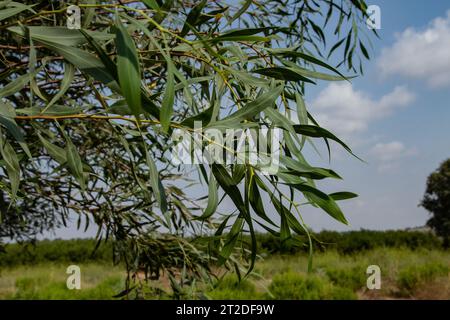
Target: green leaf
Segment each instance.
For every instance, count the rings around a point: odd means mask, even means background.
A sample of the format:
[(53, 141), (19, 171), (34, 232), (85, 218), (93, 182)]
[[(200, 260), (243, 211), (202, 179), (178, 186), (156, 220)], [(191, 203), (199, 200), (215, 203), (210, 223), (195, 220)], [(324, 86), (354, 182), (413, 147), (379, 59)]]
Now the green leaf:
[(238, 29), (230, 30), (217, 36), (213, 38), (207, 40), (214, 43), (226, 41), (259, 41), (263, 42), (270, 41), (272, 37), (259, 36), (255, 36), (255, 34), (277, 28), (269, 27), (264, 27), (260, 28), (254, 28)]
[(344, 215), (339, 207), (332, 198), (325, 193), (313, 187), (306, 184), (294, 184), (293, 187), (299, 190), (309, 199), (312, 204), (315, 204), (321, 208), (326, 212), (332, 217), (338, 221), (342, 222), (342, 223), (347, 225), (348, 223)]
[(219, 121), (217, 121), (211, 124), (210, 127), (231, 126), (244, 120), (248, 120), (261, 112), (265, 109), (274, 105), (276, 99), (280, 96), (283, 91), (283, 86), (278, 86), (265, 93), (261, 94), (258, 98), (251, 102), (232, 114)]
[(228, 25), (230, 25), (236, 20), (243, 14), (245, 13), (250, 6), (252, 4), (253, 0), (245, 0), (244, 4), (242, 5), (238, 11), (234, 14), (230, 20), (229, 19)]
[(18, 3), (14, 3), (17, 5), (13, 7), (9, 7), (0, 11), (0, 21), (4, 20), (13, 16), (23, 11), (28, 10), (34, 13), (36, 12), (33, 10), (32, 9), (33, 6), (29, 6)]
[(197, 219), (203, 220), (207, 219), (213, 215), (216, 211), (218, 206), (218, 187), (217, 182), (213, 174), (212, 173), (208, 182), (208, 201), (207, 206), (204, 211), (202, 215)]
[(350, 192), (337, 192), (335, 193), (329, 194), (329, 198), (330, 196), (334, 201), (345, 200), (352, 199), (358, 197), (358, 195), (354, 193)]
[(341, 39), (340, 41), (336, 42), (330, 50), (328, 54), (327, 58), (331, 58), (330, 57), (335, 50), (340, 47), (345, 40), (345, 38)]
[(85, 177), (83, 173), (83, 164), (80, 156), (75, 146), (68, 135), (64, 133), (66, 140), (66, 149), (65, 147), (67, 161), (67, 165), (70, 171), (79, 184), (83, 192), (86, 188), (86, 184)]
[(28, 85), (32, 77), (33, 77), (42, 70), (42, 67), (33, 72), (27, 73), (18, 77), (0, 89), (0, 99), (17, 93), (21, 90), (27, 85)]
[(286, 50), (280, 49), (282, 50), (270, 50), (275, 54), (280, 54), (284, 56), (299, 58), (300, 58), (311, 63), (318, 65), (327, 69), (339, 75), (343, 78), (345, 78), (346, 77), (337, 70), (337, 69), (322, 61), (312, 56), (302, 52), (294, 51), (290, 50)]
[(35, 106), (35, 107), (28, 108), (24, 108), (16, 109), (15, 111), (20, 114), (28, 115), (32, 116), (43, 115), (56, 116), (71, 115), (78, 114), (86, 110), (84, 109), (86, 108), (79, 107), (75, 107), (60, 105), (51, 105), (53, 106), (43, 108)]
[(167, 73), (168, 73), (164, 96), (162, 102), (160, 116), (160, 121), (164, 132), (168, 131), (170, 124), (171, 117), (173, 112), (173, 108), (175, 97), (175, 93), (174, 86), (175, 88), (174, 71), (174, 67), (171, 61), (168, 64), (168, 69)]
[(53, 97), (44, 110), (46, 110), (56, 103), (66, 92), (69, 89), (74, 77), (75, 69), (72, 64), (68, 63), (65, 63), (64, 73), (64, 77), (61, 83), (61, 85), (57, 94)]
[(252, 174), (252, 176), (249, 183), (249, 200), (252, 207), (256, 214), (261, 218), (270, 224), (274, 226), (276, 226), (273, 221), (269, 218), (265, 212), (264, 207), (264, 205), (262, 201), (262, 198), (259, 192), (254, 176)]
[(353, 78), (354, 77), (344, 77), (339, 75), (337, 76), (306, 69), (299, 66), (292, 62), (288, 61), (282, 61), (285, 65), (289, 66), (289, 69), (299, 74), (310, 78), (323, 80), (330, 81), (341, 81)]
[(85, 31), (81, 29), (80, 28), (80, 33), (85, 37), (88, 42), (94, 49), (101, 60), (102, 62), (108, 70), (112, 77), (117, 81), (118, 81), (117, 71), (117, 67), (116, 65), (111, 59), (107, 53), (96, 39), (93, 38), (90, 34)]
[(119, 17), (117, 15), (116, 20), (117, 33), (116, 31), (117, 61), (117, 67), (120, 86), (122, 90), (122, 93), (134, 115), (137, 117), (140, 115), (142, 109), (141, 100), (141, 76), (139, 60), (136, 47), (133, 40), (121, 22)]
[(232, 200), (238, 209), (242, 213), (247, 211), (244, 204), (241, 194), (238, 188), (235, 184), (232, 178), (228, 173), (223, 165), (213, 164), (212, 167), (212, 172), (217, 180), (217, 181), (221, 187), (225, 192)]
[(370, 58), (369, 54), (367, 50), (361, 41), (359, 41), (359, 43), (361, 51), (366, 59), (369, 60), (370, 60)]
[(200, 16), (201, 12), (206, 4), (208, 0), (202, 0), (201, 2), (197, 4), (194, 8), (192, 8), (187, 17), (184, 25), (180, 34), (181, 37), (185, 37), (188, 32), (190, 28), (196, 26), (197, 21)]
[(267, 76), (275, 79), (287, 81), (297, 81), (295, 82), (301, 81), (315, 84), (315, 82), (311, 80), (294, 70), (290, 68), (280, 67), (270, 67), (268, 68), (262, 68), (254, 70), (252, 70), (252, 72)]
[(272, 27), (262, 27), (260, 28), (253, 28), (237, 29), (229, 30), (221, 34), (214, 39), (219, 39), (229, 37), (248, 36), (253, 35), (276, 28)]
[(117, 84), (113, 76), (109, 70), (105, 66), (102, 61), (92, 54), (80, 49), (72, 47), (44, 41), (39, 41), (48, 48), (56, 52), (64, 57), (67, 61), (71, 63), (81, 71), (89, 75), (95, 79), (103, 83), (109, 87), (116, 92), (120, 92), (120, 89)]
[(62, 148), (55, 145), (51, 143), (47, 140), (38, 132), (38, 136), (42, 144), (52, 158), (60, 164), (63, 164), (67, 162), (67, 152)]
[(156, 0), (142, 0), (147, 7), (156, 11), (160, 11), (160, 7), (157, 2)]
[(1, 142), (0, 151), (2, 156), (5, 163), (7, 173), (10, 181), (11, 187), (12, 199), (15, 199), (19, 187), (20, 179), (20, 172), (21, 172), (18, 158), (13, 148), (7, 141), (3, 141), (2, 134), (0, 132), (0, 144)]
[(205, 110), (191, 117), (185, 119), (179, 124), (186, 127), (188, 127), (193, 128), (196, 121), (201, 121), (203, 126), (206, 126), (211, 122), (214, 109), (214, 107), (210, 107)]
[(308, 116), (306, 108), (303, 97), (298, 93), (295, 94), (296, 100), (297, 112), (297, 116), (300, 124), (303, 125), (307, 125), (308, 123)]
[(24, 139), (22, 132), (17, 124), (15, 120), (16, 112), (14, 108), (8, 103), (4, 103), (0, 101), (0, 122), (8, 131), (20, 145), (30, 159), (32, 157), (28, 147)]
[(163, 213), (166, 213), (168, 209), (167, 207), (167, 203), (166, 196), (156, 165), (154, 161), (150, 155), (149, 152), (146, 152), (146, 158), (147, 164), (149, 168), (149, 176), (152, 189), (154, 195), (158, 203), (160, 208)]
[(238, 217), (235, 221), (230, 231), (227, 235), (227, 239), (221, 251), (220, 250), (219, 264), (223, 264), (230, 256), (237, 243), (238, 237), (243, 227), (245, 221), (242, 217)]
[[(79, 30), (69, 29), (65, 27), (53, 26), (54, 27), (46, 26), (28, 26), (29, 32), (32, 39), (38, 41), (43, 41), (53, 43), (58, 45), (71, 46), (75, 47), (82, 44), (86, 44), (87, 40)], [(82, 30), (84, 32), (94, 39), (98, 41), (105, 41), (109, 40), (114, 39), (114, 34), (103, 32), (94, 31), (86, 30)], [(10, 27), (6, 29), (13, 32), (25, 37), (23, 28), (16, 26)]]
[(316, 179), (326, 178), (329, 177), (329, 178), (342, 179), (339, 175), (332, 170), (317, 167), (313, 167), (305, 163), (303, 163), (290, 157), (284, 156), (280, 159), (282, 164), (291, 169), (301, 174), (304, 173), (314, 174)]
[(294, 125), (294, 128), (297, 133), (303, 135), (311, 137), (322, 138), (330, 139), (338, 143), (346, 150), (351, 154), (359, 159), (345, 143), (339, 139), (333, 134), (327, 130), (321, 127), (312, 125)]
[[(160, 5), (161, 10), (158, 10), (156, 14), (154, 15), (153, 20), (157, 23), (159, 24), (164, 21), (164, 20), (170, 12), (171, 9), (174, 3), (174, 0), (165, 0), (161, 6)], [(149, 31), (153, 30), (156, 26), (157, 25), (151, 24), (148, 28)]]

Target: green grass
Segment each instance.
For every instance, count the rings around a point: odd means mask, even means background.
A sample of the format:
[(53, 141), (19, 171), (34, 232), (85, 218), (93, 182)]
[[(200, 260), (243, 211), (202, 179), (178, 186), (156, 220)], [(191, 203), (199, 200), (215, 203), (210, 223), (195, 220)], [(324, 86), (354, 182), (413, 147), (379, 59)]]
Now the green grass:
[[(212, 299), (382, 299), (403, 298), (426, 299), (450, 299), (450, 251), (418, 249), (419, 250), (387, 248), (379, 248), (355, 254), (345, 255), (332, 251), (315, 254), (312, 274), (307, 274), (307, 255), (272, 255), (258, 261), (254, 273), (240, 282), (231, 274), (226, 275), (211, 287), (203, 288), (205, 296)], [(0, 299), (110, 299), (124, 288), (125, 271), (121, 268), (102, 263), (81, 263), (81, 290), (68, 290), (66, 286), (66, 269), (68, 264), (46, 262), (33, 266), (8, 267), (0, 269)], [(366, 285), (366, 268), (370, 265), (378, 265), (381, 269), (381, 290), (367, 290)], [(167, 287), (167, 280), (154, 283), (161, 288)], [(155, 295), (147, 298), (161, 298)]]
[(124, 271), (120, 268), (104, 264), (83, 264), (79, 265), (81, 270), (81, 290), (71, 290), (67, 289), (66, 282), (68, 275), (66, 272), (67, 265), (55, 265), (47, 263), (34, 266), (23, 266), (12, 268), (4, 269), (0, 271), (0, 299), (43, 299), (47, 300), (58, 299), (78, 299), (97, 300), (110, 299), (119, 292), (124, 289)]

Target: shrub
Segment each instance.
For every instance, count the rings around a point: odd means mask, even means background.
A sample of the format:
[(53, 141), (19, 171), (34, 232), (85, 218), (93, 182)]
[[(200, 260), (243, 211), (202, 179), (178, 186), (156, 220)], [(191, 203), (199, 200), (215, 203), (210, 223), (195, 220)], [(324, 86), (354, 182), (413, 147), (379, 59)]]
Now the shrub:
[(105, 279), (94, 287), (83, 288), (80, 290), (69, 290), (64, 281), (49, 281), (44, 278), (32, 278), (26, 277), (17, 279), (16, 284), (16, 291), (12, 298), (15, 299), (22, 299), (27, 300), (31, 299), (38, 300), (68, 300), (72, 299), (83, 300), (105, 300), (110, 299), (124, 288), (123, 278), (118, 276), (113, 276)]
[(327, 267), (326, 274), (333, 284), (346, 288), (350, 288), (353, 290), (357, 290), (363, 287), (366, 283), (366, 276), (365, 269), (359, 265), (354, 266), (348, 266), (347, 268), (341, 267)]
[(236, 276), (230, 276), (226, 276), (219, 280), (214, 289), (207, 294), (211, 299), (220, 300), (234, 300), (257, 299), (262, 296), (256, 291), (256, 287), (251, 281), (247, 279), (243, 279), (239, 282)]
[(356, 295), (348, 288), (336, 287), (325, 278), (320, 277), (316, 275), (306, 275), (298, 273), (288, 272), (286, 273), (280, 274), (274, 277), (269, 289), (275, 299), (284, 300), (317, 300), (348, 299), (356, 299)]
[(92, 239), (74, 239), (72, 240), (45, 240), (34, 243), (29, 242), (18, 244), (19, 243), (7, 245), (4, 252), (0, 252), (0, 267), (35, 264), (48, 262), (59, 263), (75, 263), (100, 262), (111, 263), (112, 259), (112, 245), (109, 243), (102, 243), (94, 253), (96, 241)]
[(399, 271), (397, 278), (397, 285), (400, 290), (400, 295), (412, 295), (417, 288), (425, 283), (431, 282), (435, 280), (440, 277), (445, 277), (448, 275), (450, 268), (448, 265), (441, 263), (435, 262), (432, 262), (421, 265), (417, 265), (409, 266)]

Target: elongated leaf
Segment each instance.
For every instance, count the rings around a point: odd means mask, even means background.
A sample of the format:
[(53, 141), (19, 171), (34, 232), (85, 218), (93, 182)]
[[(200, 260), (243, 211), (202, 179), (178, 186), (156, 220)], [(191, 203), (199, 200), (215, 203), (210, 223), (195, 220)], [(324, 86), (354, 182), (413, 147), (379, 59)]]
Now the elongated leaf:
[(278, 86), (263, 94), (253, 101), (247, 104), (242, 108), (225, 118), (219, 121), (215, 122), (211, 124), (212, 127), (229, 126), (236, 125), (238, 122), (249, 119), (253, 117), (261, 112), (265, 109), (269, 107), (273, 106), (276, 100), (281, 94), (283, 90), (283, 86)]
[[(81, 30), (70, 29), (63, 27), (53, 26), (55, 27), (45, 26), (28, 26), (29, 32), (32, 39), (38, 41), (43, 41), (53, 43), (59, 45), (70, 46), (74, 47), (85, 43), (88, 41), (86, 39), (80, 31)], [(98, 41), (105, 41), (109, 40), (114, 39), (114, 34), (103, 32), (93, 31), (87, 30), (83, 30), (83, 32), (87, 33), (89, 36)], [(24, 36), (24, 30), (20, 27), (15, 26), (13, 27), (9, 27), (8, 30), (17, 34)]]
[(235, 221), (230, 231), (227, 236), (227, 239), (221, 251), (220, 252), (219, 264), (223, 264), (230, 256), (233, 250), (236, 246), (236, 243), (238, 239), (238, 237), (243, 227), (245, 221), (242, 217), (238, 217)]
[(28, 10), (34, 12), (34, 10), (32, 10), (32, 6), (28, 6), (20, 4), (18, 6), (12, 7), (8, 7), (4, 9), (0, 10), (0, 21), (4, 20), (13, 16), (23, 11)]
[(162, 103), (160, 115), (160, 119), (163, 131), (167, 132), (169, 128), (172, 114), (173, 112), (173, 108), (175, 96), (175, 92), (174, 87), (175, 87), (174, 72), (174, 67), (171, 61), (168, 64), (168, 73), (164, 96)]
[(24, 139), (22, 132), (17, 124), (15, 120), (16, 112), (14, 108), (10, 104), (4, 103), (0, 101), (0, 122), (8, 131), (20, 145), (30, 159), (32, 157), (28, 147)]
[(261, 28), (254, 28), (236, 29), (227, 31), (216, 37), (215, 39), (221, 39), (230, 37), (249, 36), (254, 35), (260, 33), (264, 31), (268, 31), (276, 28), (270, 27), (263, 27)]
[(229, 21), (228, 24), (230, 25), (236, 20), (243, 14), (245, 13), (250, 6), (252, 4), (253, 0), (245, 0), (244, 4), (243, 4), (240, 8), (232, 17)]
[(306, 184), (296, 184), (292, 186), (299, 190), (309, 199), (312, 204), (315, 204), (321, 208), (331, 216), (338, 221), (342, 222), (344, 224), (348, 224), (348, 223), (340, 208), (331, 197), (319, 190), (313, 187)]
[(321, 127), (312, 125), (294, 125), (294, 128), (297, 133), (303, 135), (311, 137), (324, 138), (330, 139), (340, 144), (345, 149), (350, 153), (356, 157), (351, 150), (344, 142), (339, 139), (333, 134), (327, 130)]
[(296, 96), (297, 115), (299, 122), (299, 124), (303, 125), (307, 125), (308, 123), (308, 116), (306, 108), (303, 97), (298, 93), (296, 93), (295, 98)]
[(124, 96), (130, 108), (135, 116), (139, 116), (142, 110), (141, 97), (141, 76), (139, 60), (136, 47), (133, 40), (121, 22), (119, 17), (116, 17), (116, 22), (117, 30), (116, 35), (117, 55), (118, 53), (117, 64), (118, 76), (121, 89)]
[(329, 194), (329, 198), (330, 196), (334, 201), (345, 200), (352, 199), (358, 197), (358, 195), (354, 193), (350, 192), (337, 192), (335, 193)]
[(181, 37), (185, 37), (188, 32), (190, 28), (196, 26), (197, 21), (203, 9), (207, 2), (207, 0), (203, 0), (197, 4), (189, 13), (187, 17), (184, 25), (180, 34)]
[(80, 33), (85, 37), (88, 42), (95, 50), (102, 62), (108, 70), (112, 77), (117, 81), (118, 81), (117, 71), (117, 67), (113, 61), (111, 59), (107, 53), (96, 39), (92, 37), (89, 33), (81, 29), (80, 28)]
[(296, 71), (289, 68), (279, 67), (268, 67), (270, 68), (265, 68), (253, 70), (252, 72), (267, 76), (275, 79), (289, 81), (301, 81), (315, 84), (315, 82), (304, 76)]
[(47, 151), (50, 156), (60, 164), (63, 164), (67, 162), (67, 152), (62, 148), (55, 145), (51, 143), (47, 140), (38, 132), (38, 136), (42, 144)]
[[(11, 194), (13, 201), (15, 198), (19, 187), (20, 179), (20, 172), (21, 172), (18, 158), (12, 146), (6, 141), (1, 141), (4, 140), (0, 137), (0, 141), (1, 145), (0, 148), (1, 154), (5, 163), (7, 173), (10, 181), (11, 187)], [(2, 136), (2, 134), (0, 131), (0, 136)]]
[(208, 201), (207, 206), (204, 211), (202, 216), (198, 218), (200, 219), (207, 219), (213, 215), (216, 211), (218, 206), (218, 187), (217, 182), (213, 174), (212, 173), (208, 182)]
[(299, 66), (289, 61), (284, 61), (284, 62), (288, 67), (289, 65), (289, 69), (299, 74), (309, 78), (324, 80), (331, 81), (342, 81), (347, 79), (351, 79), (353, 77), (345, 77), (338, 75), (339, 76), (324, 73), (306, 69)]
[(75, 69), (72, 64), (68, 63), (65, 63), (64, 73), (64, 77), (61, 83), (61, 84), (60, 88), (58, 92), (51, 100), (48, 104), (45, 109), (46, 110), (56, 103), (61, 97), (63, 97), (66, 92), (69, 88), (73, 80)]
[(250, 181), (249, 188), (249, 200), (252, 207), (256, 214), (261, 218), (270, 224), (276, 227), (276, 226), (272, 220), (268, 217), (265, 211), (263, 202), (260, 194), (254, 177), (252, 177)]
[(81, 190), (85, 190), (86, 184), (85, 177), (83, 173), (83, 164), (80, 156), (75, 146), (68, 135), (65, 135), (66, 141), (66, 149), (65, 147), (67, 161), (67, 165), (70, 171), (79, 184), (81, 188)]
[(40, 40), (40, 42), (47, 47), (52, 50), (63, 56), (67, 61), (71, 63), (81, 71), (89, 75), (95, 79), (103, 83), (109, 87), (113, 90), (120, 93), (120, 89), (114, 78), (109, 70), (105, 66), (102, 61), (92, 54), (80, 49)]
[(157, 1), (155, 0), (143, 0), (144, 4), (149, 8), (154, 9), (152, 10), (158, 11), (160, 10), (160, 6), (159, 6)]
[(86, 108), (78, 107), (74, 107), (59, 105), (51, 105), (53, 106), (43, 108), (37, 107), (25, 108), (15, 109), (16, 113), (20, 114), (33, 116), (42, 115), (61, 116), (78, 114), (86, 110), (84, 109)]
[(310, 55), (306, 54), (302, 52), (294, 51), (293, 53), (288, 56), (292, 56), (303, 59), (304, 60), (320, 66), (330, 70), (334, 72), (343, 78), (347, 78), (340, 72), (335, 68), (324, 62)]
[(21, 90), (27, 85), (28, 85), (32, 77), (33, 77), (39, 72), (43, 69), (41, 67), (33, 72), (22, 75), (18, 77), (11, 82), (7, 84), (7, 85), (0, 89), (0, 99), (15, 94)]
[(308, 173), (316, 175), (316, 179), (324, 178), (328, 177), (330, 178), (341, 179), (341, 178), (338, 174), (333, 171), (329, 169), (320, 168), (316, 167), (313, 167), (289, 157), (285, 156), (286, 157), (281, 157), (281, 163), (285, 165), (287, 167), (299, 173)]
[(212, 167), (212, 172), (217, 180), (217, 181), (221, 187), (232, 200), (238, 209), (242, 213), (246, 213), (246, 209), (240, 192), (238, 188), (235, 184), (232, 178), (228, 173), (223, 165), (213, 164)]
[(147, 164), (149, 168), (150, 181), (153, 193), (154, 194), (157, 201), (162, 212), (165, 213), (167, 212), (167, 201), (165, 192), (156, 165), (154, 161), (150, 155), (149, 152), (146, 152), (146, 158)]

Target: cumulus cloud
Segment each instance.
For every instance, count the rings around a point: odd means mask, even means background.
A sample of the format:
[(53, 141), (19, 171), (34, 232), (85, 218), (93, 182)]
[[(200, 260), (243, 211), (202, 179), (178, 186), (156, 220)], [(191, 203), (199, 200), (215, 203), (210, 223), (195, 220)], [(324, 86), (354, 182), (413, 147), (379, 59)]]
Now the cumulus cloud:
[(406, 87), (402, 86), (395, 87), (391, 92), (378, 99), (373, 98), (363, 91), (354, 90), (350, 83), (341, 83), (331, 83), (322, 91), (318, 95), (315, 99), (311, 101), (311, 111), (320, 124), (334, 132), (344, 137), (349, 137), (353, 134), (362, 132), (366, 130), (371, 122), (388, 116), (396, 109), (400, 107), (406, 106), (414, 100), (414, 95)]
[(409, 157), (417, 155), (418, 152), (416, 148), (407, 148), (402, 142), (396, 141), (385, 143), (378, 143), (373, 146), (369, 151), (369, 155), (378, 163), (378, 170), (381, 172), (389, 171), (396, 168), (400, 165), (402, 160)]
[(435, 18), (424, 30), (418, 30), (410, 27), (401, 33), (396, 35), (396, 42), (390, 47), (384, 48), (378, 61), (378, 65), (381, 71), (382, 75), (398, 75), (410, 78), (421, 79), (425, 80), (430, 87), (442, 87), (450, 85), (450, 11), (448, 11), (446, 17)]

